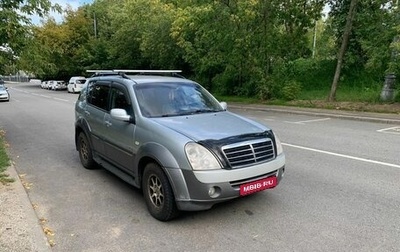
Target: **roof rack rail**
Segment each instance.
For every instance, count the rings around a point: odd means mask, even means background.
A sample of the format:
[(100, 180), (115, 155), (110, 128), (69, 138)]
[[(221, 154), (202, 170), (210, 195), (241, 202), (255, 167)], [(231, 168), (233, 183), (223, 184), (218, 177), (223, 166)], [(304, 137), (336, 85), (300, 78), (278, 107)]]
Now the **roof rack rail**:
[(86, 72), (92, 73), (107, 72), (113, 72), (113, 70), (86, 70)]
[(90, 77), (91, 78), (101, 76), (114, 76), (118, 75), (124, 78), (129, 78), (122, 72), (117, 72), (113, 70), (86, 70), (86, 72), (93, 73)]
[(133, 73), (179, 73), (183, 71), (181, 70), (128, 70), (130, 69), (121, 70), (115, 69), (114, 72), (118, 72)]
[(185, 77), (177, 73), (181, 73), (183, 71), (181, 70), (138, 70), (120, 69), (115, 69), (114, 72), (123, 73), (133, 73), (137, 75), (144, 75), (148, 74), (155, 75), (164, 75), (169, 74), (172, 76), (181, 78), (185, 78)]

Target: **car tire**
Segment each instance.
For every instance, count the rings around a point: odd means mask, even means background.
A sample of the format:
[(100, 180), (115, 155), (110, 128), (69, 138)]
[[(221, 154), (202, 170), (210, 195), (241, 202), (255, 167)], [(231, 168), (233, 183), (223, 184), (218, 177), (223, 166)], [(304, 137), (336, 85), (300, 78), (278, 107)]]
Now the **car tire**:
[(176, 206), (174, 194), (171, 186), (167, 177), (163, 171), (160, 166), (154, 163), (150, 163), (146, 165), (143, 176), (143, 182), (142, 186), (144, 197), (148, 210), (153, 217), (161, 221), (167, 221), (172, 219), (178, 216), (179, 212)]
[(96, 164), (93, 158), (93, 156), (91, 146), (85, 133), (81, 132), (78, 137), (78, 143), (77, 141), (79, 156), (80, 160), (83, 166), (87, 169), (95, 169), (97, 165)]

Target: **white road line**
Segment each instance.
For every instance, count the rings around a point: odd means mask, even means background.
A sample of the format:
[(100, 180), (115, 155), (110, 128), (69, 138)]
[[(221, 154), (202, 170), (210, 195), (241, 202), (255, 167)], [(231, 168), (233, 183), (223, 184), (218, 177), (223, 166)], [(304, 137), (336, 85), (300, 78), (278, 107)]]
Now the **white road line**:
[[(263, 118), (261, 118), (261, 120), (266, 121), (275, 121), (275, 119)], [(259, 120), (260, 120), (260, 118), (254, 117), (246, 117), (248, 118), (256, 121)]]
[(400, 127), (398, 126), (397, 127), (393, 127), (382, 129), (376, 131), (378, 132), (392, 134), (399, 134), (400, 136)]
[(49, 98), (53, 98), (51, 96), (43, 95), (39, 95), (42, 97)]
[(355, 157), (353, 156), (336, 153), (327, 151), (320, 150), (312, 148), (305, 147), (301, 146), (284, 143), (282, 143), (282, 145), (295, 148), (311, 151), (325, 154), (330, 155), (346, 158), (355, 160), (360, 161), (387, 166), (391, 167), (398, 168), (400, 169), (400, 165), (383, 162), (373, 160), (362, 158)]
[(61, 101), (68, 102), (69, 100), (59, 98), (53, 97), (53, 99)]
[(295, 122), (289, 121), (284, 121), (287, 123), (299, 124), (303, 124), (311, 122), (317, 122), (331, 120), (331, 118), (324, 118), (320, 119), (315, 119), (311, 120), (299, 121)]

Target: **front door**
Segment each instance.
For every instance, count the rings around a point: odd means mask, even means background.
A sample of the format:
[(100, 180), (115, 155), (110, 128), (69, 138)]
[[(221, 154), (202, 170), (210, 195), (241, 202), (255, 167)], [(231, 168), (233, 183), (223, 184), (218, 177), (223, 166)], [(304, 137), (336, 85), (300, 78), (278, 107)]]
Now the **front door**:
[[(105, 146), (106, 156), (114, 163), (125, 170), (127, 172), (132, 171), (136, 152), (134, 143), (135, 139), (135, 131), (136, 127), (134, 123), (120, 121), (112, 118), (108, 112), (105, 116), (104, 120), (107, 131), (105, 142)], [(132, 103), (125, 87), (116, 83), (112, 83), (110, 98), (110, 110), (114, 108), (124, 109), (127, 113), (133, 117), (134, 115), (132, 107)]]

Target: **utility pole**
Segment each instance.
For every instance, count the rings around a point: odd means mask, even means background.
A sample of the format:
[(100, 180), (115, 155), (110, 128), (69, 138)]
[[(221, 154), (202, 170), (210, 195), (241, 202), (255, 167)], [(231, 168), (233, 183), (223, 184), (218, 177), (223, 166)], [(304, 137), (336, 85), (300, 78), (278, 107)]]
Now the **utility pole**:
[(315, 58), (316, 50), (316, 44), (317, 28), (317, 22), (319, 21), (315, 20), (314, 32), (313, 37), (312, 58)]

